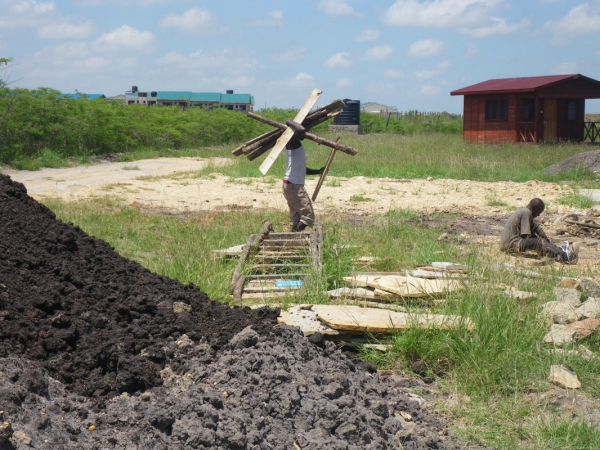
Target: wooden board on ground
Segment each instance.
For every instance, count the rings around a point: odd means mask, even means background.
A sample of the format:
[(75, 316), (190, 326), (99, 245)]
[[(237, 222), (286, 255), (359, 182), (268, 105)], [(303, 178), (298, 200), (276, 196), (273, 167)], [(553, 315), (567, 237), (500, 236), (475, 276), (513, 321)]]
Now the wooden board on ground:
[(277, 299), (292, 295), (290, 292), (262, 292), (260, 293), (243, 293), (241, 298), (242, 302), (246, 301), (255, 300), (262, 300)]
[(464, 278), (465, 274), (461, 272), (436, 271), (433, 270), (418, 269), (411, 272), (410, 275), (417, 278), (432, 279), (457, 278)]
[(405, 313), (373, 308), (363, 308), (356, 306), (313, 305), (312, 310), (316, 311), (318, 319), (334, 330), (377, 333), (387, 333), (410, 328), (418, 328), (448, 330), (463, 327), (471, 332), (476, 326), (470, 319), (452, 315), (414, 314)]
[(358, 286), (367, 286), (396, 294), (402, 297), (426, 297), (442, 295), (463, 288), (464, 284), (457, 280), (441, 279), (437, 279), (429, 280), (410, 276), (384, 275), (384, 276), (356, 274), (351, 277), (343, 277), (344, 280)]
[[(264, 176), (267, 173), (279, 155), (293, 136), (294, 132), (288, 128), (284, 132), (275, 145), (265, 160), (261, 165), (259, 169)], [(294, 119), (294, 121), (301, 124), (317, 101), (322, 93), (319, 89), (314, 89), (303, 106), (299, 111)]]
[(385, 300), (396, 299), (400, 298), (400, 297), (391, 293), (377, 289), (373, 290), (362, 288), (349, 288), (345, 287), (332, 290), (327, 292), (331, 298), (341, 298), (364, 299), (368, 299)]
[(338, 336), (344, 333), (331, 328), (318, 319), (317, 312), (312, 309), (314, 305), (300, 305), (298, 306), (291, 307), (286, 311), (281, 311), (281, 316), (277, 319), (279, 323), (286, 323), (287, 325), (299, 327), (305, 336), (309, 336), (318, 332), (328, 336)]

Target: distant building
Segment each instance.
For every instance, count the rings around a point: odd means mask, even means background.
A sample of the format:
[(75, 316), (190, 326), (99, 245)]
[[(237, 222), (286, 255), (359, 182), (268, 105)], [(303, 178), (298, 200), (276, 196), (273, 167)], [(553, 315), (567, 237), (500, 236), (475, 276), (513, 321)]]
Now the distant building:
[(83, 97), (84, 97), (91, 100), (93, 99), (102, 98), (106, 98), (106, 96), (102, 94), (62, 94), (58, 96), (62, 98), (75, 99), (79, 99)]
[(397, 113), (397, 107), (384, 105), (376, 102), (366, 102), (361, 107), (361, 112), (366, 113)]
[(247, 112), (253, 110), (254, 101), (254, 97), (249, 94), (234, 94), (233, 90), (228, 90), (225, 94), (217, 93), (199, 93), (188, 91), (159, 91), (143, 92), (138, 90), (137, 86), (133, 86), (131, 91), (109, 98), (130, 105), (140, 105), (151, 106), (157, 104), (167, 106), (175, 105), (185, 107), (218, 108)]
[(578, 74), (561, 75), (498, 79), (493, 79), (450, 92), (450, 95), (464, 95), (464, 111), (463, 134), (464, 140), (468, 142), (494, 143), (501, 142), (549, 142), (560, 140), (582, 141), (586, 139), (587, 133), (585, 122), (585, 99), (600, 99), (600, 81)]

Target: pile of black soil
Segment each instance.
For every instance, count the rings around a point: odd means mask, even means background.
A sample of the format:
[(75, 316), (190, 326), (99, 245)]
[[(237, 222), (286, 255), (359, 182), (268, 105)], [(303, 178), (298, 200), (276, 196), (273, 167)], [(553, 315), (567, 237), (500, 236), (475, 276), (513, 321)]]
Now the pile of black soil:
[(406, 384), (383, 382), (377, 373), (359, 368), (332, 343), (317, 335), (306, 339), (297, 328), (276, 324), (275, 311), (233, 308), (211, 301), (196, 288), (152, 273), (116, 254), (106, 243), (92, 238), (74, 226), (56, 220), (53, 213), (30, 198), (22, 185), (0, 175), (0, 450), (43, 449), (185, 450), (190, 449), (255, 450), (284, 449), (307, 450), (445, 449), (479, 448), (455, 441), (441, 418), (426, 409), (423, 400), (402, 388)]
[[(167, 367), (162, 371), (163, 385), (141, 393), (121, 395), (110, 399), (88, 399), (67, 392), (62, 384), (48, 377), (46, 371), (38, 369), (30, 362), (15, 358), (0, 359), (0, 388), (8, 402), (4, 403), (5, 417), (13, 422), (3, 441), (0, 433), (0, 446), (27, 443), (32, 448), (73, 449), (117, 449), (162, 450), (185, 449), (278, 450), (282, 449), (331, 450), (368, 450), (475, 449), (479, 447), (457, 442), (438, 416), (428, 411), (423, 399), (406, 391), (403, 382), (383, 383), (377, 375), (359, 369), (331, 342), (310, 343), (296, 328), (280, 325), (272, 336), (260, 336), (249, 328), (234, 337), (228, 347), (216, 352), (208, 344), (196, 344), (185, 335), (166, 345)], [(184, 368), (178, 365), (186, 360)]]
[(78, 228), (55, 219), (54, 213), (28, 196), (25, 187), (0, 174), (0, 356), (19, 356), (36, 361), (50, 372), (51, 376), (68, 385), (73, 391), (86, 396), (99, 396), (109, 393), (132, 392), (160, 384), (159, 371), (163, 368), (165, 356), (162, 350), (166, 338), (185, 334), (194, 341), (203, 340), (217, 349), (250, 324), (259, 333), (269, 332), (276, 323), (276, 313), (271, 310), (253, 311), (247, 308), (233, 308), (210, 300), (196, 287), (152, 273), (138, 264), (121, 257), (107, 244), (86, 234)]

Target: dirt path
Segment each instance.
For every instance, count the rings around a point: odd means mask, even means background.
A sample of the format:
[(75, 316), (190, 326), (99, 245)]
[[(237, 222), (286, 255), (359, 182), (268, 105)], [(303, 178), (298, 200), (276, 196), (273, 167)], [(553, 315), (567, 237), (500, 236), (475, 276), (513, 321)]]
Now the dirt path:
[[(229, 210), (245, 208), (268, 208), (287, 209), (281, 190), (279, 176), (234, 179), (219, 173), (199, 178), (197, 172), (211, 163), (216, 166), (227, 164), (227, 158), (162, 158), (128, 163), (109, 163), (60, 169), (44, 169), (36, 172), (22, 171), (6, 171), (13, 179), (24, 183), (30, 195), (37, 199), (57, 197), (67, 201), (111, 196), (121, 198), (126, 204), (147, 209), (156, 209), (169, 213), (194, 212), (210, 210)], [(359, 177), (350, 178), (328, 177), (315, 204), (316, 213), (335, 212), (359, 216), (385, 212), (391, 209), (410, 209), (429, 213), (437, 211), (485, 215), (492, 215), (526, 205), (530, 198), (541, 197), (549, 206), (549, 212), (562, 213), (571, 212), (571, 208), (558, 205), (557, 199), (572, 192), (570, 188), (553, 183), (531, 181), (526, 183), (504, 182), (481, 182), (465, 180), (437, 179), (428, 181), (422, 179), (402, 180)], [(306, 182), (308, 192), (312, 194), (317, 182), (317, 178)]]

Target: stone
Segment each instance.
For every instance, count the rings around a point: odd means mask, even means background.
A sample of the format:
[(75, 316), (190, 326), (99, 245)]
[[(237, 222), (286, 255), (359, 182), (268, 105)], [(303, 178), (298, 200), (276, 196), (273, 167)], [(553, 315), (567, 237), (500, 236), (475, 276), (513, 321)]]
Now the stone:
[(579, 307), (575, 311), (583, 317), (590, 318), (596, 318), (600, 316), (600, 301), (596, 298), (591, 297)]
[(543, 343), (550, 343), (560, 347), (561, 346), (575, 342), (575, 331), (565, 331), (565, 325), (552, 325), (550, 331), (544, 336)]
[(548, 324), (566, 324), (574, 322), (580, 319), (582, 316), (577, 312), (575, 307), (566, 302), (555, 301), (551, 301), (542, 305), (542, 310), (539, 315), (540, 318), (545, 319)]
[(7, 422), (3, 422), (0, 426), (0, 446), (6, 443), (12, 434), (11, 423)]
[(173, 312), (176, 314), (180, 314), (184, 312), (191, 312), (192, 310), (192, 306), (182, 302), (173, 302)]
[(582, 291), (588, 298), (593, 297), (600, 298), (600, 286), (597, 282), (590, 278), (582, 278), (580, 282), (580, 286)]
[(24, 445), (28, 446), (32, 443), (32, 439), (20, 431), (14, 431), (12, 437), (18, 441), (19, 441)]
[(249, 326), (239, 333), (232, 338), (230, 342), (231, 347), (235, 349), (239, 349), (248, 348), (253, 346), (257, 343), (259, 339), (259, 335), (253, 330)]
[(562, 365), (552, 365), (548, 379), (549, 382), (563, 388), (568, 389), (578, 389), (581, 387), (581, 383), (579, 381), (575, 372), (571, 370), (568, 366)]
[(580, 300), (581, 294), (578, 290), (574, 289), (566, 288), (554, 288), (553, 292), (558, 302), (563, 302), (568, 303), (575, 307), (580, 306), (581, 302)]
[(577, 279), (571, 278), (564, 278), (560, 283), (560, 287), (570, 289), (578, 289), (579, 287), (579, 282)]
[(575, 332), (575, 339), (582, 339), (587, 337), (591, 335), (600, 325), (600, 320), (593, 318), (589, 318), (584, 320), (575, 322), (570, 324), (565, 327), (565, 332)]

